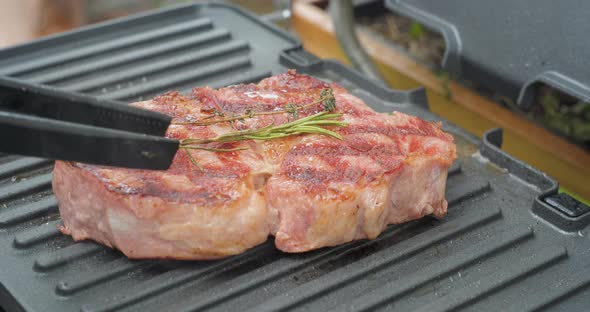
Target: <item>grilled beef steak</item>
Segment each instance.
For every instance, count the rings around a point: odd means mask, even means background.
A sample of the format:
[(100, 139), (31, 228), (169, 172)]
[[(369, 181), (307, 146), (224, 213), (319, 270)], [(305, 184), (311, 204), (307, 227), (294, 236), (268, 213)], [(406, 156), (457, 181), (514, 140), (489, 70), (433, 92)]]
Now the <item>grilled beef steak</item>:
[[(430, 214), (440, 217), (446, 215), (447, 205), (444, 195), (447, 171), (456, 156), (452, 137), (441, 130), (439, 125), (397, 112), (390, 114), (376, 113), (360, 100), (339, 86), (290, 71), (253, 84), (232, 86), (222, 89), (196, 88), (189, 97), (172, 92), (134, 105), (174, 116), (174, 122), (194, 121), (222, 112), (228, 116), (249, 111), (268, 111), (292, 105), (300, 106), (316, 101), (322, 89), (332, 88), (336, 101), (336, 112), (342, 113), (348, 127), (331, 129), (343, 135), (343, 140), (311, 134), (266, 141), (243, 141), (238, 143), (210, 144), (216, 148), (248, 148), (233, 152), (217, 152), (191, 149), (192, 162), (185, 150), (179, 150), (170, 169), (166, 171), (123, 169), (57, 161), (55, 165), (53, 187), (64, 224), (62, 231), (77, 240), (91, 239), (118, 249), (131, 258), (214, 259), (237, 254), (265, 241), (269, 235), (274, 235), (276, 247), (287, 252), (302, 252), (326, 246), (333, 246), (357, 239), (376, 238), (388, 224), (404, 222)], [(167, 133), (170, 138), (207, 138), (237, 130), (254, 129), (273, 124), (277, 125), (294, 119), (288, 114), (258, 116), (240, 121), (203, 126), (180, 124), (171, 125)], [(323, 111), (322, 102), (298, 112), (299, 118)]]

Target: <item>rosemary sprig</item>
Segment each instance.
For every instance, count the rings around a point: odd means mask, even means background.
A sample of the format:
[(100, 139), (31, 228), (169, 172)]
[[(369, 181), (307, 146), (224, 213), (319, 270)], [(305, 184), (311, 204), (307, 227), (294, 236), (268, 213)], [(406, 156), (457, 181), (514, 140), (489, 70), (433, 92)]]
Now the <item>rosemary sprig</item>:
[[(215, 117), (226, 117), (222, 112), (216, 112), (212, 115), (195, 122), (176, 122), (173, 124), (188, 124), (202, 126), (225, 122), (231, 122), (263, 115), (283, 114), (287, 113), (292, 114), (295, 120), (276, 126), (272, 124), (261, 128), (232, 132), (207, 139), (189, 138), (180, 140), (180, 146), (187, 154), (191, 162), (201, 170), (202, 168), (191, 154), (191, 150), (197, 149), (214, 152), (232, 152), (246, 149), (245, 147), (231, 148), (216, 148), (203, 145), (211, 143), (224, 143), (237, 142), (247, 140), (269, 140), (302, 134), (319, 134), (329, 136), (338, 139), (342, 139), (341, 135), (323, 127), (344, 127), (348, 124), (338, 119), (343, 115), (331, 113), (336, 107), (335, 99), (332, 88), (321, 90), (319, 99), (310, 103), (301, 106), (297, 106), (291, 103), (287, 104), (283, 110), (260, 112), (256, 112), (249, 110), (240, 115), (231, 117), (211, 120)], [(303, 118), (299, 118), (299, 111), (313, 106), (323, 102), (323, 111)]]
[[(285, 105), (284, 109), (271, 111), (255, 112), (250, 109), (246, 110), (244, 113), (230, 117), (225, 117), (224, 113), (218, 112), (196, 121), (182, 122), (174, 122), (171, 124), (184, 125), (205, 126), (225, 122), (231, 122), (264, 115), (270, 115), (290, 113), (295, 119), (299, 119), (299, 111), (303, 110), (323, 102), (323, 109), (327, 112), (332, 112), (335, 108), (335, 97), (331, 88), (321, 90), (320, 94), (320, 98), (317, 100), (304, 105), (298, 106), (292, 103), (289, 103)], [(212, 119), (215, 117), (224, 117), (219, 119)]]
[[(247, 140), (268, 140), (301, 134), (320, 134), (325, 135), (339, 139), (342, 139), (341, 135), (333, 131), (323, 128), (327, 126), (344, 127), (348, 124), (337, 119), (343, 114), (331, 114), (328, 112), (324, 111), (307, 117), (302, 118), (276, 126), (272, 124), (261, 128), (227, 133), (216, 137), (207, 139), (188, 138), (180, 141), (180, 147), (187, 149), (197, 149), (214, 150), (210, 148), (201, 146), (202, 144), (235, 142)], [(239, 149), (223, 150), (226, 151), (233, 151)]]

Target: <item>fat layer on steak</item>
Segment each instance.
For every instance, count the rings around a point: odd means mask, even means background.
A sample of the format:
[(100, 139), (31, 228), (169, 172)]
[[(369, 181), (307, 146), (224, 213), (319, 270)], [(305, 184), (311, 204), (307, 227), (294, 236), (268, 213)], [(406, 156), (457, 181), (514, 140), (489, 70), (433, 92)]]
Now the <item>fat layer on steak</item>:
[[(332, 246), (358, 239), (377, 237), (388, 224), (405, 222), (431, 214), (441, 218), (446, 214), (447, 204), (444, 195), (448, 168), (457, 156), (452, 136), (442, 131), (440, 125), (398, 112), (388, 114), (376, 113), (361, 100), (337, 85), (290, 71), (263, 80), (258, 84), (237, 85), (215, 90), (207, 87), (195, 88), (189, 97), (173, 92), (133, 105), (171, 115), (176, 122), (194, 121), (220, 111), (228, 115), (242, 113), (249, 109), (255, 111), (282, 109), (288, 104), (303, 105), (317, 100), (322, 89), (333, 88), (336, 100), (336, 110), (349, 125), (345, 128), (331, 129), (343, 135), (343, 140), (317, 135), (307, 135), (267, 141), (245, 141), (237, 143), (210, 143), (210, 147), (223, 148), (248, 147), (240, 152), (189, 151), (200, 167), (193, 164), (183, 149), (178, 152), (170, 168), (165, 171), (126, 169), (59, 161), (55, 163), (53, 187), (63, 222), (62, 232), (78, 240), (91, 239), (120, 250), (130, 258), (212, 259), (238, 254), (274, 236), (277, 248), (286, 252), (302, 252), (326, 246)], [(209, 138), (224, 133), (286, 122), (294, 117), (285, 114), (254, 117), (241, 122), (217, 124), (209, 126), (171, 125), (165, 136), (172, 138)], [(298, 113), (302, 117), (324, 110), (322, 103)]]

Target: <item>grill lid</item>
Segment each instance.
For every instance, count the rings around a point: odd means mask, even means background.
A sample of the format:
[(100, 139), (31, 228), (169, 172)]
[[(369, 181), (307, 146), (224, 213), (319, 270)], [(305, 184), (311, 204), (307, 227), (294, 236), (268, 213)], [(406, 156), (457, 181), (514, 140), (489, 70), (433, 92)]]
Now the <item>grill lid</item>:
[(590, 2), (577, 0), (560, 1), (542, 0), (516, 1), (505, 0), (497, 1), (467, 1), (389, 0), (385, 3), (390, 9), (414, 19), (438, 31), (444, 36), (447, 48), (442, 65), (446, 69), (491, 88), (496, 92), (508, 97), (524, 107), (529, 108), (534, 104), (534, 88), (542, 82), (585, 102), (590, 102), (590, 65), (587, 61), (587, 54), (590, 49), (590, 41), (583, 39), (590, 29), (587, 18)]
[[(254, 311), (296, 310), (349, 310), (378, 309), (448, 311), (462, 308), (474, 310), (496, 310), (500, 303), (503, 309), (519, 311), (549, 308), (567, 311), (584, 310), (590, 303), (590, 285), (588, 213), (572, 218), (542, 202), (545, 195), (555, 194), (558, 185), (550, 178), (500, 151), (501, 131), (490, 131), (481, 143), (463, 130), (445, 122), (444, 127), (456, 137), (460, 159), (450, 170), (446, 195), (449, 202), (449, 215), (441, 220), (428, 217), (403, 224), (391, 226), (375, 240), (355, 242), (302, 254), (280, 253), (270, 241), (238, 256), (216, 261), (131, 261), (115, 251), (90, 242), (75, 242), (58, 232), (59, 219), (55, 199), (51, 193), (51, 162), (44, 160), (5, 155), (0, 157), (0, 262), (0, 305), (8, 311), (189, 311), (200, 310), (233, 311), (240, 309)], [(10, 76), (109, 98), (132, 101), (170, 89), (186, 91), (189, 87), (207, 84), (215, 87), (257, 80), (290, 68), (341, 84), (379, 112), (397, 110), (432, 120), (440, 120), (425, 109), (426, 99), (423, 91), (399, 92), (377, 85), (339, 63), (319, 60), (302, 50), (297, 42), (284, 33), (235, 8), (214, 4), (198, 4), (184, 6), (117, 21), (46, 39), (0, 52), (0, 71)]]

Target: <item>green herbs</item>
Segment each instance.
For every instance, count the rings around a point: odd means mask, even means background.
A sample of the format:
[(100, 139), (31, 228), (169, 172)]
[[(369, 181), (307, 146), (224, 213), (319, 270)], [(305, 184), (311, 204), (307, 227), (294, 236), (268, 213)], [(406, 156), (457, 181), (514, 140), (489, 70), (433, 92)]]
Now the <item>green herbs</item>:
[(334, 110), (336, 106), (335, 102), (335, 98), (333, 94), (333, 90), (330, 88), (331, 89), (326, 89), (322, 90), (320, 94), (323, 99), (324, 110), (328, 112), (330, 112)]
[(424, 33), (424, 30), (422, 25), (421, 24), (414, 21), (411, 24), (408, 32), (410, 37), (415, 40), (419, 40), (423, 37)]
[[(331, 112), (335, 109), (335, 97), (331, 88), (321, 90), (319, 100), (317, 100), (300, 106), (290, 103), (286, 104), (284, 108), (278, 110), (259, 112), (255, 112), (250, 109), (246, 110), (244, 113), (229, 117), (226, 117), (226, 114), (222, 112), (216, 111), (211, 115), (200, 120), (192, 122), (173, 122), (173, 124), (203, 126), (226, 122), (242, 121), (248, 118), (253, 118), (257, 116), (283, 114), (290, 114), (294, 119), (298, 119), (300, 111), (321, 103), (323, 103), (324, 111)], [(220, 118), (214, 118), (216, 117), (222, 117)]]
[[(232, 152), (246, 149), (245, 147), (231, 148), (217, 148), (209, 146), (210, 143), (230, 143), (248, 140), (269, 140), (276, 139), (303, 134), (319, 134), (324, 135), (338, 139), (342, 139), (341, 135), (325, 127), (344, 127), (348, 125), (344, 122), (339, 120), (342, 114), (330, 113), (335, 109), (336, 105), (335, 98), (332, 89), (325, 89), (321, 91), (319, 99), (305, 105), (297, 106), (291, 103), (287, 104), (283, 110), (272, 111), (268, 112), (255, 112), (248, 110), (238, 116), (226, 117), (221, 113), (217, 113), (204, 119), (194, 122), (180, 122), (175, 124), (187, 124), (204, 126), (224, 122), (232, 122), (263, 115), (280, 114), (290, 114), (294, 120), (283, 124), (277, 125), (271, 124), (261, 128), (231, 132), (207, 139), (192, 138), (182, 139), (180, 142), (180, 148), (185, 150), (189, 158), (194, 165), (201, 168), (191, 154), (189, 150), (202, 150), (214, 152)], [(305, 117), (299, 119), (299, 112), (304, 109), (322, 103), (324, 111)], [(222, 118), (212, 119), (216, 117)]]
[(202, 144), (215, 143), (225, 143), (242, 141), (247, 140), (267, 140), (276, 139), (299, 134), (321, 134), (339, 139), (343, 139), (339, 134), (322, 127), (330, 126), (343, 127), (348, 124), (337, 119), (343, 114), (331, 114), (325, 111), (276, 126), (270, 125), (261, 128), (227, 133), (213, 138), (205, 139), (188, 138), (180, 141), (180, 148), (212, 150), (215, 151), (235, 151), (236, 149), (227, 150), (213, 149), (201, 146)]
[[(544, 124), (568, 136), (578, 142), (588, 144), (590, 141), (590, 104), (585, 102), (575, 102), (564, 96), (559, 97), (558, 92), (545, 91), (540, 100), (543, 109), (543, 113), (541, 120)], [(570, 101), (569, 105), (564, 102)]]

